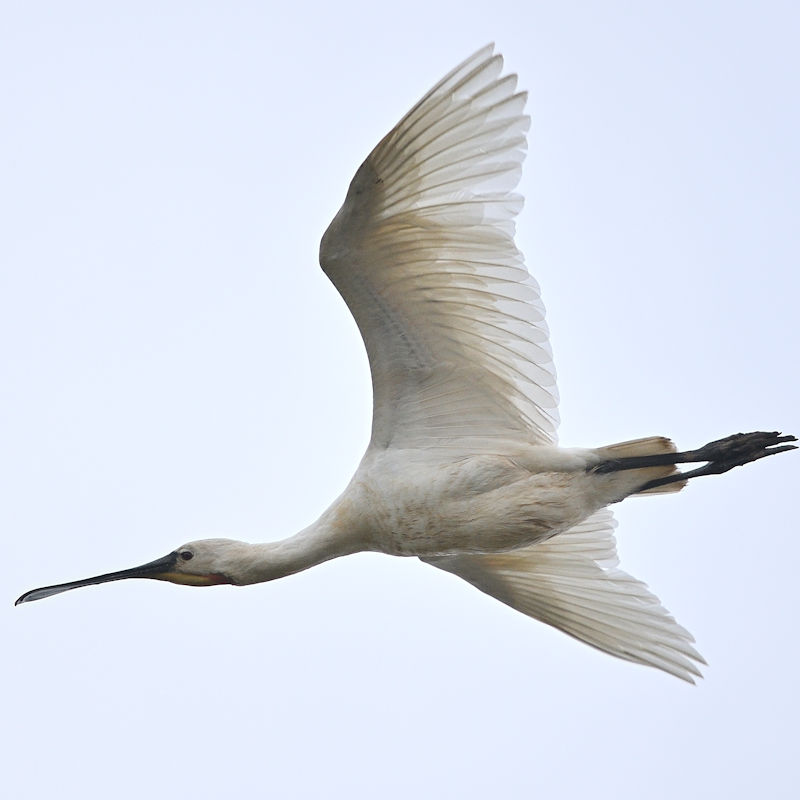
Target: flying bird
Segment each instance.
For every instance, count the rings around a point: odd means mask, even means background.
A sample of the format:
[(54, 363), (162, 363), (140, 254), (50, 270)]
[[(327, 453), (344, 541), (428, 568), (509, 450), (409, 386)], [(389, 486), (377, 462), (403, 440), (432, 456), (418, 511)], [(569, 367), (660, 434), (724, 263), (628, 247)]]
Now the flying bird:
[[(412, 557), (458, 576), (506, 604), (614, 656), (658, 668), (692, 683), (703, 661), (686, 629), (679, 626), (645, 585), (619, 569), (609, 505), (633, 495), (675, 492), (695, 477), (726, 472), (736, 466), (794, 448), (795, 437), (763, 432), (739, 434), (681, 453), (667, 437), (655, 436), (594, 448), (558, 448), (556, 379), (538, 285), (528, 273), (513, 237), (522, 198), (514, 193), (526, 148), (526, 93), (516, 91), (516, 75), (502, 76), (503, 60), (489, 45), (472, 55), (434, 86), (379, 143), (356, 172), (342, 206), (322, 238), (319, 261), (353, 314), (365, 343), (371, 372), (374, 404), (371, 439), (359, 467), (343, 494), (309, 527), (283, 541), (255, 544), (223, 539), (193, 541), (144, 566), (28, 591), (16, 603), (33, 601), (79, 587), (130, 578), (148, 578), (195, 586), (252, 584), (284, 577), (334, 558), (366, 550)], [(681, 473), (676, 464), (701, 464)]]

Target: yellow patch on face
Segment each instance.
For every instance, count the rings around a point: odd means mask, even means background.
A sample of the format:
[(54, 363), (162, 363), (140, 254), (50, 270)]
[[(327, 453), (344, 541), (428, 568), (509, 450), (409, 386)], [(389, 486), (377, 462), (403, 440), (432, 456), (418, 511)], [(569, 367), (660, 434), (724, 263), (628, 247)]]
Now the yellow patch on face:
[(168, 581), (177, 584), (195, 586), (208, 586), (224, 584), (228, 584), (231, 582), (223, 575), (218, 573), (214, 573), (207, 575), (196, 575), (177, 572), (166, 572), (151, 576), (155, 579)]

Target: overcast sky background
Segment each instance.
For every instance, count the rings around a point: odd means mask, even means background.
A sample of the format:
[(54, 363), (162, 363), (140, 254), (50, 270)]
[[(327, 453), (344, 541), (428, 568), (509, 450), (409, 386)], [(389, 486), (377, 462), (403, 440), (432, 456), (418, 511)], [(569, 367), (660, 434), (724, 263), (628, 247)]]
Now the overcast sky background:
[(595, 798), (794, 797), (798, 785), (797, 716), (798, 453), (767, 460), (669, 496), (628, 501), (617, 509), (622, 567), (647, 582), (694, 637), (710, 666), (698, 687), (612, 658), (513, 612), (465, 583), (418, 562), (371, 555), (353, 556), (269, 585), (199, 590), (140, 580), (94, 587), (13, 609), (13, 600), (27, 589), (147, 562), (192, 539), (220, 535), (254, 541), (283, 537), (310, 523), (345, 486), (368, 441), (371, 401), (366, 355), (346, 307), (317, 266), (318, 242), (362, 159), (426, 89), (471, 52), (493, 39), (529, 95), (532, 126), (517, 239), (543, 291), (559, 373), (563, 445), (594, 446), (651, 434), (667, 434), (686, 449), (743, 429), (800, 431), (798, 362), (799, 12), (795, 2), (554, 3), (520, 2), (289, 3), (7, 2), (0, 27), (3, 123), (0, 127), (0, 485), (3, 792), (9, 797), (590, 797)]

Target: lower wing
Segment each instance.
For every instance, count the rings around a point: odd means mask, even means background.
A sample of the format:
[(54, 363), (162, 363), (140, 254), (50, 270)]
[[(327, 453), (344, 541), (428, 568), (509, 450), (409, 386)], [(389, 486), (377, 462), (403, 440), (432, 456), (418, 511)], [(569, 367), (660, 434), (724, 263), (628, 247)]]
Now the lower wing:
[(428, 563), (459, 576), (479, 589), (527, 615), (553, 626), (588, 644), (617, 657), (658, 668), (694, 684), (693, 676), (702, 677), (696, 663), (706, 663), (694, 648), (692, 635), (679, 625), (644, 584), (617, 568), (618, 561), (613, 533), (615, 524), (611, 511), (603, 508), (575, 527), (542, 543), (509, 552), (491, 554), (446, 556), (421, 559)]

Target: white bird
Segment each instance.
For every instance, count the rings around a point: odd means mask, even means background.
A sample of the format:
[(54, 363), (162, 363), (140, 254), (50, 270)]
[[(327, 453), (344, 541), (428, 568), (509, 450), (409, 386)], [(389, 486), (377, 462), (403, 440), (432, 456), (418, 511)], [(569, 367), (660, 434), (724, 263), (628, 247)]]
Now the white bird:
[[(523, 113), (527, 94), (516, 91), (516, 75), (501, 76), (503, 60), (490, 45), (475, 53), (434, 86), (377, 146), (355, 174), (342, 207), (321, 240), (320, 262), (354, 315), (366, 345), (372, 377), (374, 407), (371, 440), (358, 469), (343, 494), (311, 526), (286, 540), (255, 545), (221, 538), (195, 541), (141, 567), (26, 592), (16, 603), (40, 599), (73, 588), (127, 578), (150, 578), (197, 586), (258, 583), (289, 575), (337, 557), (365, 550), (414, 557), (456, 575), (512, 607), (615, 656), (659, 668), (687, 681), (700, 674), (692, 636), (675, 622), (645, 585), (618, 569), (611, 511), (605, 507), (634, 494), (680, 490), (690, 477), (724, 472), (735, 466), (793, 448), (794, 437), (771, 433), (738, 434), (683, 454), (667, 438), (651, 437), (593, 449), (563, 449), (556, 447), (557, 401), (555, 374), (538, 286), (528, 273), (513, 240), (514, 220), (523, 200), (512, 192), (519, 179), (530, 119)], [(681, 474), (674, 464), (705, 461), (707, 465)]]

